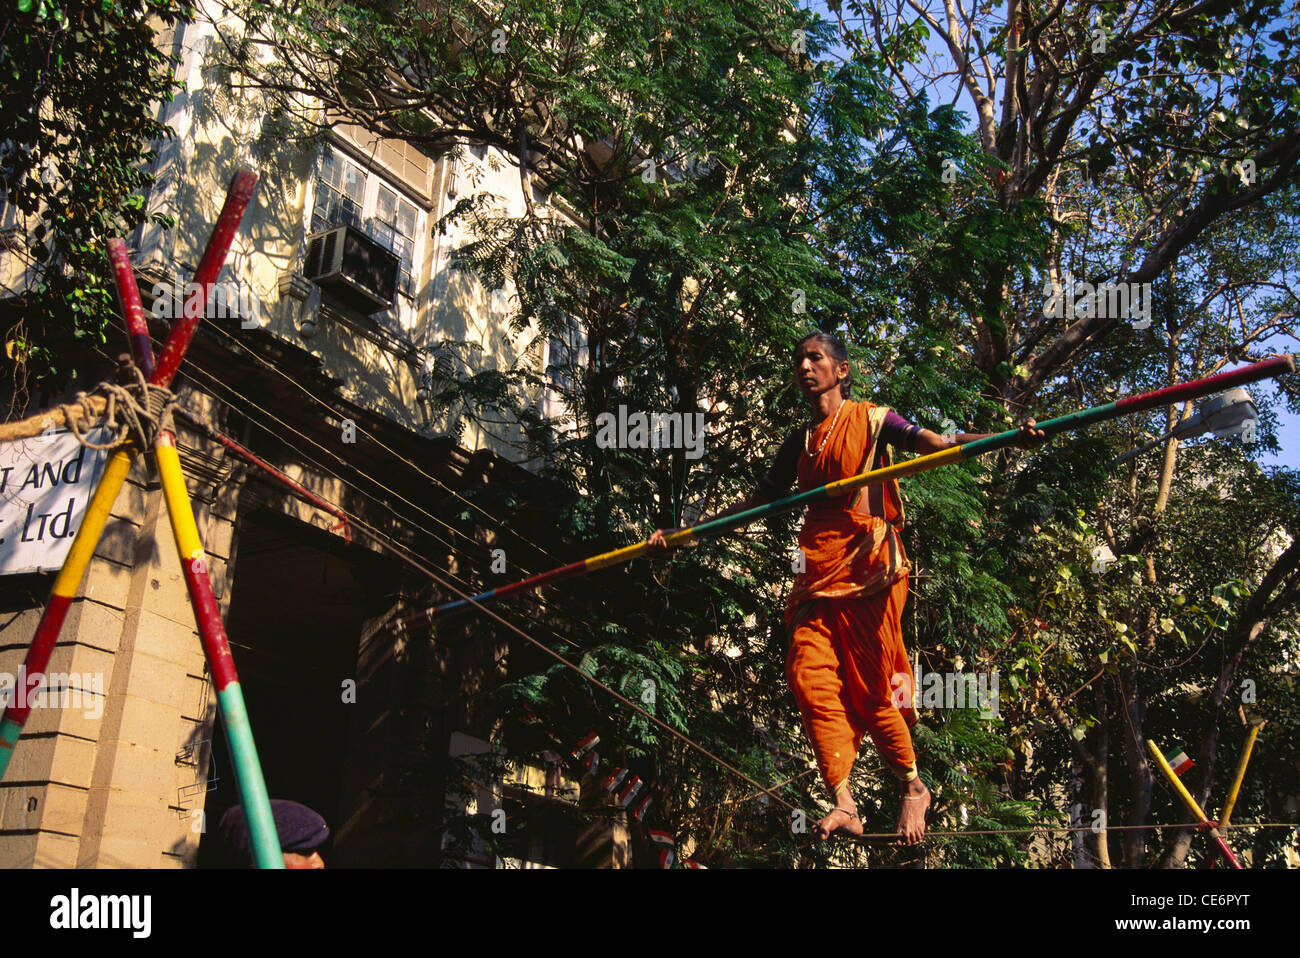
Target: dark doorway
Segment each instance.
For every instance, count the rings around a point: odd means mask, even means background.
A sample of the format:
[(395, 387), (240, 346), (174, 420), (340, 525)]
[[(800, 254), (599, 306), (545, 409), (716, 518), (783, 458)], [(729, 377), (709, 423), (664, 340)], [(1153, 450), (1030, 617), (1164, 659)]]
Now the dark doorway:
[[(329, 534), (264, 508), (239, 517), (227, 628), (269, 796), (304, 803), (326, 818), (332, 838), (321, 852), (329, 866), (334, 836), (338, 832), (343, 774), (353, 705), (345, 700), (345, 683), (356, 679), (357, 647), (368, 605), (361, 562), (370, 557), (363, 549), (349, 549)], [(226, 864), (217, 829), (223, 813), (240, 802), (224, 727), (218, 718), (212, 736), (213, 776), (205, 803), (207, 827), (198, 854), (198, 867)]]

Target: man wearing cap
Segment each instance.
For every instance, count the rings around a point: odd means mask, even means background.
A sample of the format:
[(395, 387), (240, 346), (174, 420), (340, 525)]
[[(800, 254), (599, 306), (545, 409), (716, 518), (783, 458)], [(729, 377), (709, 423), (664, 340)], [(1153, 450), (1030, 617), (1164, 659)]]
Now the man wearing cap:
[[(329, 837), (329, 829), (324, 819), (311, 808), (293, 801), (272, 799), (270, 805), (286, 868), (320, 869), (325, 867), (319, 849)], [(241, 805), (235, 805), (222, 816), (218, 828), (223, 847), (232, 863), (247, 865), (252, 861), (252, 849), (248, 825)]]

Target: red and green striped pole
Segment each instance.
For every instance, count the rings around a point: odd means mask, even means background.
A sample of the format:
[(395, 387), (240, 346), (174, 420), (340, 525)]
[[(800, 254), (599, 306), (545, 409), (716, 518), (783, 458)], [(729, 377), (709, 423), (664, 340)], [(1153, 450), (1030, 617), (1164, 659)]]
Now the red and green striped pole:
[[(751, 509), (682, 529), (663, 537), (669, 547), (689, 545), (704, 537), (716, 535), (778, 513), (787, 512), (818, 501), (842, 496), (867, 484), (896, 479), (965, 460), (1015, 445), (1020, 440), (1018, 428), (838, 481)], [(1294, 359), (1289, 355), (1281, 355), (1234, 370), (1144, 393), (1044, 421), (1036, 426), (1048, 435), (1074, 430), (1105, 420), (1219, 392), (1229, 388), (1295, 371)], [(473, 605), (506, 597), (637, 558), (649, 551), (648, 540), (565, 565), (466, 599), (457, 599), (389, 623), (390, 630), (400, 630)]]
[[(258, 867), (283, 868), (283, 858), (228, 641), (207, 573), (206, 564), (171, 432), (159, 431), (153, 448), (197, 624), (217, 691), (219, 708), (227, 733)], [(257, 175), (242, 167), (233, 177), (224, 204), (192, 282), (197, 287), (171, 331), (156, 364), (134, 276), (122, 241), (110, 241), (109, 252), (133, 359), (152, 385), (169, 387), (206, 311), (206, 304), (256, 185)], [(39, 688), (68, 611), (108, 521), (109, 513), (140, 449), (130, 442), (114, 452), (95, 490), (55, 583), (23, 666), (31, 689), (0, 719), (0, 781), (30, 713), (32, 694)]]
[(202, 643), (216, 690), (220, 715), (225, 727), (240, 796), (248, 823), (255, 861), (259, 868), (284, 868), (283, 857), (265, 783), (229, 642), (210, 581), (206, 560), (180, 463), (175, 437), (171, 431), (161, 430), (157, 435), (153, 449), (176, 544)]

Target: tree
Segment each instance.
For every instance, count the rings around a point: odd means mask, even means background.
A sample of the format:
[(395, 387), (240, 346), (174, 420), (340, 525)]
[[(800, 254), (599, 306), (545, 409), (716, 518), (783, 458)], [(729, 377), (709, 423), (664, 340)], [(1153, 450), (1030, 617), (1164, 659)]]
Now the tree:
[[(1094, 51), (1085, 8), (1011, 6), (1010, 27), (976, 34), (957, 12), (950, 19), (847, 5), (862, 27), (839, 20), (846, 62), (828, 59), (826, 27), (781, 4), (508, 4), (487, 20), (476, 8), (452, 4), (421, 12), (365, 4), (308, 4), (286, 11), (258, 1), (241, 8), (247, 29), (222, 35), (235, 83), (258, 88), (307, 134), (340, 118), (442, 153), (462, 142), (493, 144), (518, 164), (527, 209), (514, 217), (487, 196), (466, 197), (451, 213), (475, 230), (455, 261), (496, 289), (512, 283), (517, 328), (567, 338), (583, 347), (553, 363), (550, 378), (522, 368), (469, 375), (440, 397), (468, 420), (505, 411), (529, 426), (556, 522), (576, 557), (643, 537), (650, 526), (689, 521), (749, 489), (797, 407), (787, 382), (785, 348), (813, 323), (845, 331), (872, 398), (936, 429), (949, 416), (974, 428), (1005, 427), (1029, 407), (1045, 416), (1206, 373), (1291, 330), (1294, 295), (1266, 267), (1270, 218), (1290, 230), (1296, 103), (1284, 78), (1296, 63), (1293, 42), (1277, 34), (1278, 5), (1255, 5), (1231, 22), (1241, 50), (1222, 48), (1207, 14), (1226, 4), (1141, 6), (1121, 22), (1109, 5), (1101, 15), (1109, 33)], [(953, 822), (1026, 823), (1043, 807), (1089, 806), (1146, 825), (1152, 802), (1150, 777), (1139, 745), (1144, 709), (1171, 699), (1166, 671), (1194, 679), (1164, 640), (1218, 642), (1223, 622), (1195, 618), (1215, 596), (1227, 604), (1271, 584), (1261, 607), (1274, 625), (1289, 613), (1289, 572), (1270, 575), (1247, 538), (1233, 538), (1236, 574), (1204, 561), (1189, 535), (1165, 534), (1173, 511), (1193, 507), (1169, 443), (1157, 475), (1138, 465), (1120, 479), (1109, 469), (1134, 437), (1118, 423), (1031, 456), (931, 472), (906, 484), (918, 577), (906, 624), (932, 671), (967, 664), (1009, 676), (999, 735), (954, 714), (919, 733), (937, 789), (936, 810)], [(797, 760), (805, 753), (783, 682), (779, 602), (788, 578), (791, 519), (679, 556), (666, 566), (600, 572), (599, 596), (569, 588), (532, 608), (534, 624), (617, 689), (656, 691), (652, 711), (734, 759), (761, 782), (797, 776), (782, 794), (809, 809), (813, 791)], [(527, 703), (576, 737), (596, 726), (667, 795), (662, 810), (714, 862), (853, 862), (844, 849), (807, 852), (791, 842), (788, 822), (745, 797), (745, 788), (569, 671), (516, 649), (505, 708)], [(608, 449), (596, 441), (599, 417), (625, 407), (693, 415), (704, 410), (713, 426), (706, 459), (682, 450)], [(930, 107), (936, 75), (917, 75), (927, 20), (953, 50), (979, 125), (972, 136), (951, 106)], [(1108, 538), (1140, 582), (1102, 597), (1084, 580), (1090, 535)], [(1023, 858), (1027, 841), (959, 844), (942, 851), (946, 864), (985, 864)], [(1183, 594), (1190, 632), (1163, 592), (1162, 550), (1172, 550), (1188, 571)], [(536, 389), (552, 388), (564, 396), (571, 423), (560, 428), (534, 415)], [(1133, 325), (1133, 309), (1110, 308), (1134, 282), (1161, 337)], [(1220, 504), (1225, 535), (1249, 522), (1243, 503)], [(1222, 236), (1248, 236), (1251, 255), (1230, 263)], [(1285, 494), (1262, 498), (1270, 522), (1289, 515)], [(1123, 852), (1131, 865), (1147, 861), (1140, 833)], [(1123, 798), (1110, 784), (1118, 761), (1130, 776)], [(1156, 666), (1134, 638), (1161, 643)], [(1098, 858), (1109, 861), (1108, 835), (1091, 839)], [(883, 796), (867, 768), (856, 786)], [(1164, 410), (1162, 432), (1191, 410)], [(1106, 165), (1103, 140), (1124, 163)], [(1090, 298), (1067, 275), (1089, 278)]]
[[(919, 262), (873, 243), (861, 227), (877, 215), (875, 204), (835, 208), (846, 253), (874, 266), (868, 293), (878, 285), (880, 262), (898, 277), (897, 310), (917, 327), (948, 325), (958, 355), (970, 361), (946, 366), (953, 379), (982, 378), (988, 405), (980, 413), (996, 422), (1005, 410), (1031, 409), (1043, 416), (1216, 371), (1294, 336), (1294, 192), (1298, 138), (1295, 40), (1286, 26), (1295, 5), (1263, 4), (1235, 10), (1213, 3), (943, 5), (907, 0), (894, 5), (847, 3), (837, 17), (842, 41), (856, 61), (884, 60), (893, 79), (890, 97), (900, 115), (932, 95), (954, 94), (972, 105), (979, 153), (952, 153), (940, 166), (952, 191), (942, 232), (928, 228), (941, 255)], [(1177, 441), (1168, 443), (1153, 476), (1146, 461), (1131, 467), (1127, 489), (1097, 468), (1137, 438), (1115, 425), (1071, 449), (1044, 451), (1026, 468), (993, 476), (989, 507), (1012, 521), (985, 527), (990, 547), (1007, 556), (1011, 590), (1022, 599), (1035, 594), (1068, 556), (1051, 550), (1054, 536), (1099, 536), (1120, 557), (1137, 563), (1142, 588), (1072, 617), (1069, 636), (1034, 628), (1041, 612), (1026, 610), (1011, 634), (988, 635), (986, 647), (1022, 682), (1039, 673), (1046, 650), (1090, 662), (1084, 675), (1062, 670), (1056, 688), (1039, 676), (1011, 734), (1023, 746), (1034, 738), (1033, 765), (1043, 756), (1040, 708), (1063, 723), (1085, 805), (1111, 812), (1124, 807), (1130, 825), (1147, 824), (1153, 783), (1142, 743), (1147, 706), (1167, 696), (1172, 676), (1133, 650), (1108, 653), (1118, 627), (1150, 639), (1168, 618), (1165, 551), (1200, 542), (1164, 538), (1168, 509), (1186, 507)], [(1141, 425), (1160, 435), (1194, 412), (1190, 404), (1146, 417)], [(1231, 576), (1248, 591), (1271, 580), (1255, 555)], [(1141, 866), (1147, 835), (1128, 831), (1123, 860)], [(1111, 773), (1112, 751), (1126, 769), (1130, 794), (1120, 799)], [(1228, 601), (1208, 575), (1197, 582), (1198, 599)], [(989, 238), (945, 257), (947, 236)], [(1290, 522), (1287, 500), (1271, 497), (1273, 526)], [(932, 288), (923, 277), (937, 259), (944, 274)], [(1034, 793), (1048, 799), (1060, 782), (1038, 781)], [(1093, 845), (1104, 864), (1109, 860), (1105, 831)], [(1217, 504), (1240, 523), (1239, 502)], [(1296, 383), (1279, 384), (1294, 409)], [(941, 52), (917, 58), (930, 37)], [(950, 633), (932, 636), (933, 648), (953, 641)], [(1217, 731), (1207, 731), (1201, 745), (1218, 742)], [(1206, 790), (1214, 763), (1204, 759)]]
[[(894, 6), (848, 2), (849, 15), (839, 14), (841, 39), (857, 54), (883, 58), (895, 76), (895, 97), (904, 102), (950, 75), (975, 108), (983, 166), (960, 180), (958, 192), (969, 189), (968, 179), (981, 175), (995, 190), (998, 208), (1008, 212), (1035, 201), (1054, 214), (1054, 229), (1065, 235), (1078, 212), (1070, 201), (1070, 185), (1078, 175), (1115, 184), (1144, 207), (1141, 226), (1123, 232), (1112, 257), (1095, 273), (1074, 272), (1097, 285), (1153, 282), (1212, 223), (1296, 181), (1300, 144), (1300, 101), (1291, 82), (1300, 52), (1295, 38), (1285, 26), (1292, 5), (1268, 0), (1240, 6), (1225, 2), (1049, 5), (1011, 0), (1002, 12), (989, 5), (932, 12), (927, 2), (907, 0)], [(1010, 277), (1028, 267), (1061, 282), (1058, 260), (1022, 262), (1016, 249), (1007, 248), (1003, 257), (988, 260), (969, 280), (983, 307), (970, 328), (976, 363), (1003, 397), (1025, 403), (1081, 350), (1098, 346), (1126, 319), (1097, 310), (1067, 318), (1042, 316), (1038, 289), (1018, 290)], [(953, 63), (949, 70), (912, 68), (903, 60), (933, 33)]]
[(168, 225), (169, 217), (146, 212), (144, 198), (150, 182), (151, 143), (172, 134), (155, 116), (158, 104), (170, 101), (178, 85), (173, 81), (174, 60), (159, 48), (155, 30), (194, 15), (191, 4), (167, 0), (22, 0), (0, 23), (0, 193), (17, 212), (21, 229), (9, 248), (26, 262), (20, 285), (11, 292), (4, 328), (7, 415), (20, 414), (27, 403), (29, 385), (45, 391), (62, 388), (96, 364), (91, 351), (107, 341), (108, 331), (119, 319), (105, 243), (148, 220)]

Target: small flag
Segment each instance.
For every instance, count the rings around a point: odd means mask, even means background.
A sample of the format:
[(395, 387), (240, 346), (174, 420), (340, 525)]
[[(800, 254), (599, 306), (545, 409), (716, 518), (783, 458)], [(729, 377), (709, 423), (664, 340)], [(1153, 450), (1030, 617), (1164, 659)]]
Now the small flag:
[(628, 773), (627, 769), (616, 767), (601, 785), (606, 791), (613, 792), (620, 786)]
[(642, 788), (642, 783), (638, 776), (633, 775), (625, 787), (619, 794), (617, 798), (617, 804), (626, 809)]
[(637, 805), (633, 811), (633, 815), (638, 821), (642, 821), (643, 817), (645, 813), (653, 802), (652, 796), (646, 795)]
[(1189, 759), (1181, 748), (1175, 748), (1172, 752), (1166, 755), (1166, 760), (1170, 765), (1175, 774), (1181, 777), (1184, 771), (1192, 767), (1194, 763)]
[(707, 870), (707, 867), (691, 859), (687, 859), (682, 862), (683, 866), (690, 869)]
[(575, 760), (579, 759), (582, 755), (594, 747), (600, 741), (599, 737), (595, 732), (591, 732), (578, 742), (571, 754)]
[(674, 843), (673, 835), (665, 831), (657, 829), (648, 829), (647, 834), (651, 841), (672, 847)]
[(671, 848), (665, 848), (660, 851), (659, 858), (659, 867), (662, 869), (672, 869), (675, 859), (675, 851)]
[(597, 772), (600, 762), (598, 752), (593, 750), (587, 754), (583, 762), (583, 767), (586, 773), (594, 776)]

